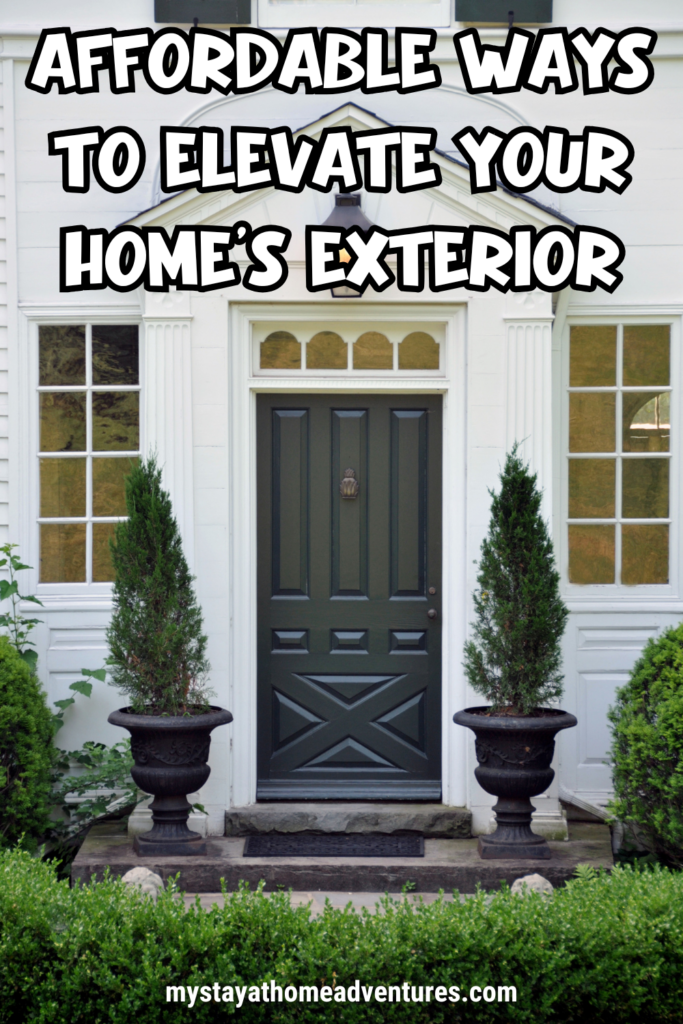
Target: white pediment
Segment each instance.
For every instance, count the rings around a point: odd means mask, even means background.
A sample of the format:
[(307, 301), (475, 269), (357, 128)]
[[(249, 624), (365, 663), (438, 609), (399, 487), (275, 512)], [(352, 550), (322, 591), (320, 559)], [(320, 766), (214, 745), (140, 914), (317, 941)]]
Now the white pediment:
[[(362, 210), (371, 221), (388, 230), (431, 224), (462, 226), (470, 224), (507, 230), (516, 225), (530, 224), (539, 229), (557, 223), (567, 223), (566, 219), (531, 199), (511, 194), (501, 187), (493, 194), (471, 195), (468, 168), (446, 153), (434, 152), (431, 160), (441, 168), (442, 185), (403, 195), (394, 188), (387, 194), (368, 193), (360, 189)], [(177, 225), (222, 225), (245, 219), (255, 228), (265, 225), (281, 225), (293, 231), (288, 257), (295, 260), (303, 258), (305, 224), (322, 224), (334, 207), (334, 195), (308, 188), (298, 195), (268, 187), (252, 192), (237, 194), (231, 191), (201, 193), (193, 188), (169, 197), (128, 222), (137, 226), (158, 226), (171, 230)], [(301, 128), (294, 134), (318, 139), (325, 128), (347, 126), (356, 131), (386, 128), (391, 123), (355, 104), (348, 101)], [(218, 120), (207, 113), (200, 123), (216, 124)]]

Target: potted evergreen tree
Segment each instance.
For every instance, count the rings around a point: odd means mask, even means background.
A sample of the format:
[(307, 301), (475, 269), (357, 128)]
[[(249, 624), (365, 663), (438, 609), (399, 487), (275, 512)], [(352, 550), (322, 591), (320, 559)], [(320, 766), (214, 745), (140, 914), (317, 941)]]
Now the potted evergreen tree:
[(126, 480), (127, 520), (117, 525), (111, 549), (115, 574), (113, 615), (107, 634), (111, 683), (128, 695), (131, 704), (110, 714), (108, 721), (131, 732), (131, 749), (135, 764), (130, 773), (140, 789), (153, 795), (151, 831), (135, 837), (135, 850), (142, 855), (198, 855), (207, 851), (201, 836), (188, 828), (187, 821), (191, 807), (186, 795), (199, 789), (209, 778), (208, 756), (212, 729), (233, 720), (229, 711), (210, 705), (206, 679), (209, 668), (202, 619), (168, 493), (161, 487), (161, 472), (153, 456), (134, 467)]
[(532, 805), (529, 798), (545, 791), (555, 775), (551, 765), (557, 731), (576, 725), (575, 716), (544, 705), (562, 696), (561, 654), (560, 645), (568, 614), (559, 594), (559, 576), (555, 568), (552, 543), (541, 513), (541, 494), (536, 486), (536, 477), (520, 459), (517, 443), (508, 455), (500, 479), (500, 493), (492, 494), (490, 529), (482, 545), (474, 602), (476, 615), (471, 638), (465, 645), (465, 673), (474, 690), (486, 697), (490, 706), (469, 708), (454, 715), (455, 723), (471, 728), (475, 734), (478, 765), (474, 773), (483, 790), (498, 797), (495, 809), (497, 828), (492, 835), (479, 837), (479, 853), (484, 858), (550, 858), (550, 850), (544, 838), (531, 831)]

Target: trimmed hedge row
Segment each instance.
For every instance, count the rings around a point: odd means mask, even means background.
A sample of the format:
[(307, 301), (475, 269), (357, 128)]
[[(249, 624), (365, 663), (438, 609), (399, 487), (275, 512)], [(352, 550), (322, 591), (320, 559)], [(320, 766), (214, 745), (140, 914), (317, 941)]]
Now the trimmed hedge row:
[[(23, 851), (0, 852), (0, 1021), (63, 1024), (194, 1022), (221, 1020), (232, 1013), (246, 1022), (474, 1021), (634, 1023), (682, 1021), (683, 1015), (683, 875), (660, 869), (642, 872), (616, 867), (610, 876), (587, 871), (550, 899), (534, 894), (518, 898), (505, 889), (487, 902), (483, 893), (462, 903), (441, 901), (430, 906), (386, 899), (381, 914), (329, 910), (311, 921), (305, 908), (291, 908), (286, 894), (236, 893), (227, 898), (224, 908), (186, 910), (171, 884), (155, 903), (115, 879), (72, 889), (55, 878), (54, 869)], [(222, 1002), (166, 1003), (166, 986), (249, 986), (272, 981), (281, 986), (351, 985), (358, 978), (363, 985), (459, 986), (463, 994), (472, 986), (517, 986), (516, 1003), (409, 1003), (249, 1003)]]

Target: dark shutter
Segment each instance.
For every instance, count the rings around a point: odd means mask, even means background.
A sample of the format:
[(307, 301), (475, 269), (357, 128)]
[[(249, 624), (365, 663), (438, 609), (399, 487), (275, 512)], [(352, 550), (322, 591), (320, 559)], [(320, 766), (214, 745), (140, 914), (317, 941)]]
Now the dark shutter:
[(513, 17), (514, 23), (550, 23), (552, 19), (552, 0), (456, 0), (456, 21), (463, 22), (488, 23), (508, 23), (510, 11), (514, 12)]
[(251, 18), (251, 0), (155, 0), (155, 23), (169, 23), (192, 24), (197, 17), (199, 24), (219, 24), (223, 25), (244, 24), (250, 24)]

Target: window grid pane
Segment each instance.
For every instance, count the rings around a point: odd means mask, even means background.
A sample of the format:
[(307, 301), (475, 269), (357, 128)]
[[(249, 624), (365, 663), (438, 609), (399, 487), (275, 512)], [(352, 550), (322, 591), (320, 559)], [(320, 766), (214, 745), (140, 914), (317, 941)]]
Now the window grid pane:
[(620, 326), (616, 329), (603, 326), (570, 328), (568, 495), (569, 582), (575, 584), (621, 584), (627, 586), (669, 583), (670, 457), (670, 328), (665, 325)]
[(125, 517), (125, 477), (139, 457), (139, 361), (138, 326), (134, 325), (106, 325), (52, 328), (50, 324), (39, 329), (39, 394), (40, 430), (39, 475), (40, 583), (77, 583), (108, 582), (113, 578), (108, 542), (117, 521)]

